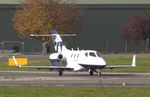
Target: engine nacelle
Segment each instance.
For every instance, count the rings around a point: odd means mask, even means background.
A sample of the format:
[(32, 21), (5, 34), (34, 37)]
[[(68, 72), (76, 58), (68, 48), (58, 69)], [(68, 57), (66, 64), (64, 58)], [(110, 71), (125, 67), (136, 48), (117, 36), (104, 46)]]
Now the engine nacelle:
[(55, 54), (51, 54), (49, 57), (50, 60), (53, 61), (51, 60), (59, 61), (64, 60), (64, 56), (62, 54), (58, 53), (53, 53)]
[(57, 58), (59, 60), (63, 60), (63, 55), (61, 54), (59, 54)]

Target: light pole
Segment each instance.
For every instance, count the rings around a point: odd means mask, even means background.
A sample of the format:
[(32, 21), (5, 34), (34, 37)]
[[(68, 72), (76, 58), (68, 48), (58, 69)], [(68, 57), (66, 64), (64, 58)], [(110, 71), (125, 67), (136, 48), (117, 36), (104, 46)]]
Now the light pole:
[(107, 39), (106, 46), (106, 53), (108, 53), (109, 43), (109, 41)]
[(129, 42), (125, 41), (125, 51), (127, 54), (128, 50), (128, 43)]
[(24, 53), (24, 42), (22, 42), (22, 53)]
[(1, 44), (2, 50), (2, 55), (4, 52), (4, 42), (2, 40)]

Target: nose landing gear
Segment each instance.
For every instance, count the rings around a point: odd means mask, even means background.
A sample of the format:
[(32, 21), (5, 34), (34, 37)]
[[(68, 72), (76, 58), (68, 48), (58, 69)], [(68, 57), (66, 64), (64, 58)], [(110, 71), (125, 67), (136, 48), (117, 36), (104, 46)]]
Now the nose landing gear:
[(99, 76), (103, 75), (101, 73), (101, 69), (99, 69), (98, 73), (97, 71), (98, 76)]
[(61, 69), (59, 72), (59, 76), (62, 76), (63, 75), (63, 71)]

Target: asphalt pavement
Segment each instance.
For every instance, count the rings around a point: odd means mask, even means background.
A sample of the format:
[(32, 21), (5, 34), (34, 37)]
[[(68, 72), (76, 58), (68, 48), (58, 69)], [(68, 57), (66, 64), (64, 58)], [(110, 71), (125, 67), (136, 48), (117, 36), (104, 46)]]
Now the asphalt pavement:
[(16, 86), (21, 85), (34, 86), (75, 86), (80, 87), (84, 86), (99, 87), (150, 87), (150, 73), (103, 73), (102, 76), (97, 76), (97, 74), (96, 74), (93, 76), (89, 76), (88, 72), (64, 72), (64, 75), (59, 77), (57, 72), (53, 72), (29, 71), (0, 71), (0, 86)]

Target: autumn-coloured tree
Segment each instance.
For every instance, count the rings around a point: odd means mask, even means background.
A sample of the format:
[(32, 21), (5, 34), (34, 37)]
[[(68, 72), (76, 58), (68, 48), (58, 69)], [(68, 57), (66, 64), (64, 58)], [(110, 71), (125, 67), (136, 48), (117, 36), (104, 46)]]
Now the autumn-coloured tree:
[[(79, 6), (74, 4), (67, 4), (67, 2), (60, 2), (57, 0), (25, 0), (16, 11), (16, 12), (13, 18), (14, 26), (16, 30), (19, 34), (21, 36), (24, 38), (29, 38), (30, 34), (45, 34), (49, 33), (50, 29), (50, 28), (54, 27), (61, 33), (70, 33), (74, 31), (78, 26), (77, 26), (80, 22), (80, 14), (81, 14)], [(43, 42), (43, 53), (45, 53), (45, 48), (46, 44), (50, 41), (50, 38), (48, 37), (35, 37)]]
[(150, 39), (149, 41), (150, 37), (150, 12), (148, 12), (144, 13), (145, 14), (129, 17), (129, 18), (128, 22), (125, 24), (124, 29), (122, 36), (125, 41), (134, 41), (138, 42), (140, 41), (144, 41), (145, 47), (145, 51), (148, 51), (150, 47)]

